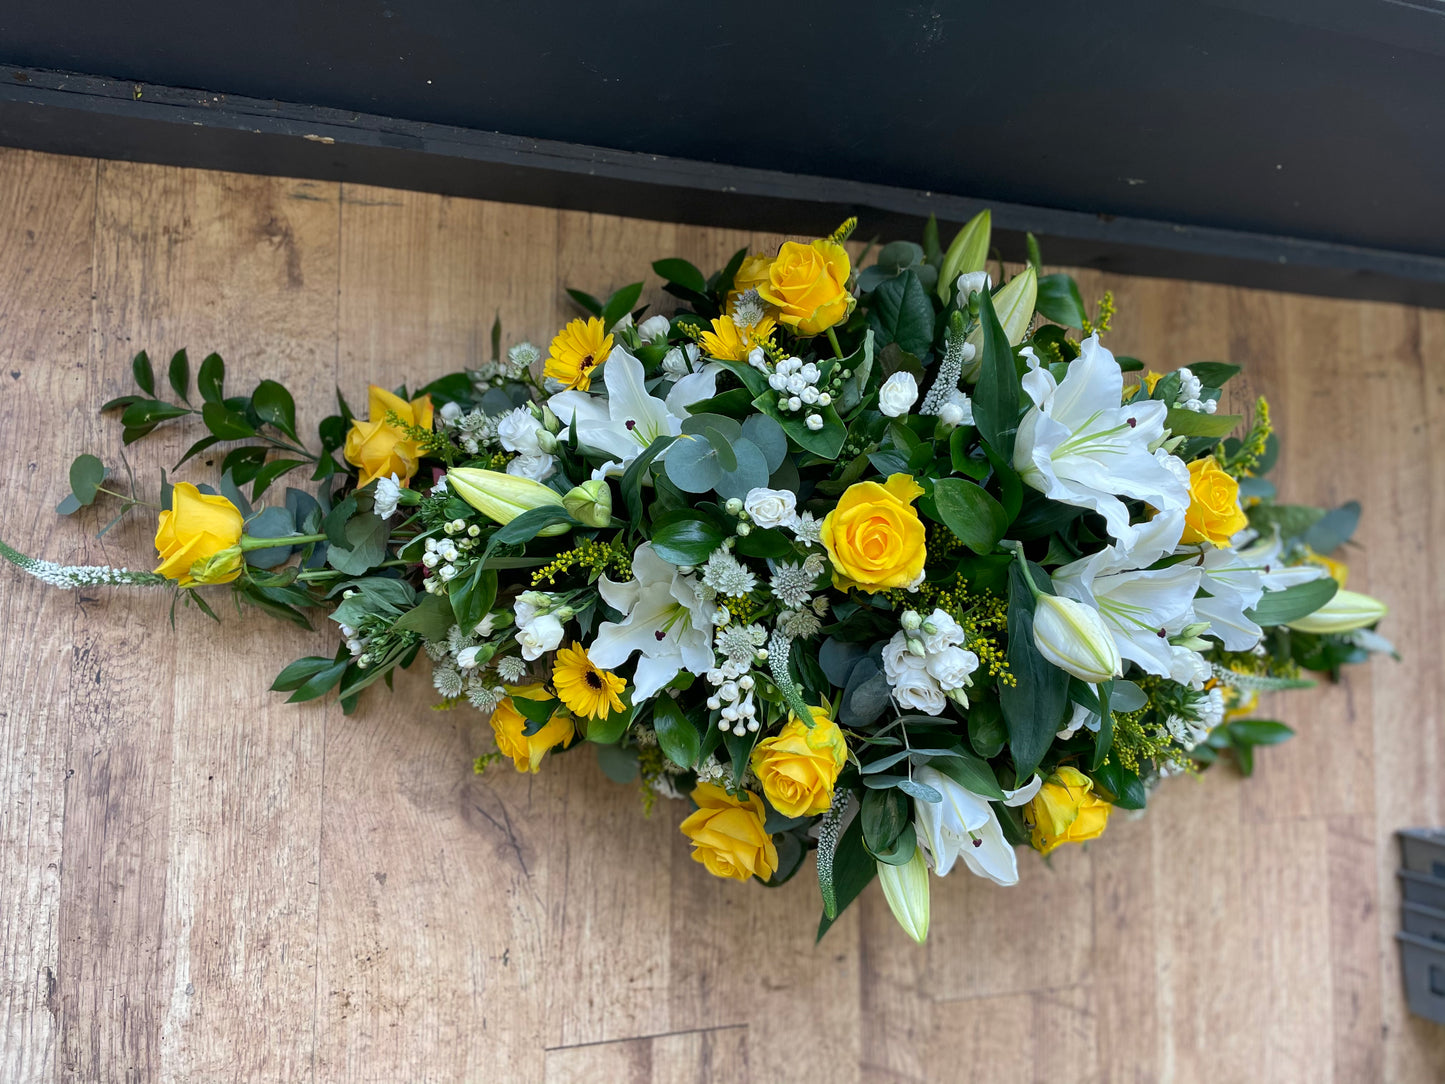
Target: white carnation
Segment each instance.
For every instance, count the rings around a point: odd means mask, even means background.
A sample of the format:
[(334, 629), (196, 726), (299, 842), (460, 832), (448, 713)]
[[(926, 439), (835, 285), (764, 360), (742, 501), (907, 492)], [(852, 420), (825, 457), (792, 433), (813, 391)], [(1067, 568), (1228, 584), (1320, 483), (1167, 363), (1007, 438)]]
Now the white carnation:
[(389, 478), (378, 478), (375, 491), (373, 513), (384, 521), (390, 519), (395, 513), (400, 499), (401, 491), (400, 481), (396, 474), (392, 473)]
[(978, 657), (972, 652), (954, 645), (926, 658), (926, 671), (935, 679), (942, 690), (949, 691), (960, 689), (971, 684), (971, 675), (979, 665)]
[(507, 474), (526, 478), (543, 483), (555, 473), (555, 456), (540, 453), (538, 455), (520, 455), (508, 462), (506, 469)]
[(543, 425), (525, 408), (519, 407), (502, 416), (497, 423), (496, 429), (497, 437), (504, 449), (525, 456), (539, 456), (542, 452), (537, 435)]
[(772, 528), (788, 526), (796, 522), (796, 495), (792, 492), (759, 487), (749, 491), (744, 499), (744, 508), (755, 524), (762, 528)]
[(948, 704), (944, 693), (926, 667), (925, 661), (908, 650), (906, 636), (900, 630), (883, 649), (884, 672), (893, 690), (894, 699), (903, 709), (920, 711), (932, 715), (940, 715)]
[(879, 410), (888, 417), (899, 417), (907, 414), (918, 399), (918, 386), (915, 378), (910, 372), (900, 371), (893, 374), (884, 382), (879, 392)]

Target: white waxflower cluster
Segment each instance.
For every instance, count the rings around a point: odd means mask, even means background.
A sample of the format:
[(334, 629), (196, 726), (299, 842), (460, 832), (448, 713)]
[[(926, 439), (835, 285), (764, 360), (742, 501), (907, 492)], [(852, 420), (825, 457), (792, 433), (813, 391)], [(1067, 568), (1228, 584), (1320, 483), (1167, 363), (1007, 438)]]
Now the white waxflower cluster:
[(730, 597), (745, 597), (756, 587), (757, 582), (754, 573), (739, 561), (725, 545), (714, 551), (700, 571), (703, 583), (718, 593)]
[[(769, 386), (777, 393), (778, 410), (790, 413), (804, 412), (804, 420), (808, 429), (815, 431), (823, 429), (823, 416), (811, 407), (828, 407), (832, 401), (831, 393), (818, 389), (821, 374), (816, 364), (792, 356), (778, 362), (768, 377)], [(762, 351), (755, 349), (753, 353), (761, 355)]]
[(963, 647), (967, 635), (961, 625), (941, 609), (936, 609), (925, 618), (912, 610), (904, 611), (900, 619), (902, 627), (883, 649), (885, 674), (894, 691), (894, 698), (901, 707), (934, 715), (942, 714), (950, 698), (962, 708), (968, 704), (966, 691), (979, 664), (977, 655)]
[[(749, 672), (754, 663), (765, 658), (766, 652), (761, 649), (768, 637), (768, 631), (759, 624), (738, 625), (719, 622), (714, 639), (715, 649), (720, 658), (716, 665), (706, 673), (705, 678), (715, 689), (706, 702), (709, 709), (722, 712), (718, 728), (724, 732), (756, 732), (759, 728), (754, 699), (755, 680)], [(726, 610), (719, 608), (719, 615), (726, 615)]]
[(1175, 404), (1177, 407), (1191, 411), (1212, 414), (1216, 413), (1217, 405), (1215, 401), (1201, 399), (1202, 382), (1185, 366), (1177, 371), (1181, 378), (1181, 387), (1179, 397)]
[(436, 594), (445, 590), (445, 586), (459, 573), (458, 565), (476, 545), (476, 540), (481, 532), (480, 527), (474, 524), (469, 526), (462, 519), (455, 519), (445, 525), (444, 530), (446, 537), (439, 539), (433, 537), (426, 540), (422, 563), (432, 574), (427, 576), (422, 585), (428, 594)]

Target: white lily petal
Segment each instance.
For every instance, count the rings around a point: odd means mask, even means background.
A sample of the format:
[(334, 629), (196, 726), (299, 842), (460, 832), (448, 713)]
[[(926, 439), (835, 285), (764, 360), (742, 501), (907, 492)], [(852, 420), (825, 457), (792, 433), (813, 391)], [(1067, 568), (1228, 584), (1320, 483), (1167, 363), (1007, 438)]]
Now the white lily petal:
[(995, 813), (990, 807), (988, 820), (977, 832), (978, 838), (962, 848), (961, 853), (966, 865), (973, 874), (990, 880), (1002, 886), (1012, 886), (1018, 883), (1018, 869), (1016, 853), (1004, 837), (1001, 825)]

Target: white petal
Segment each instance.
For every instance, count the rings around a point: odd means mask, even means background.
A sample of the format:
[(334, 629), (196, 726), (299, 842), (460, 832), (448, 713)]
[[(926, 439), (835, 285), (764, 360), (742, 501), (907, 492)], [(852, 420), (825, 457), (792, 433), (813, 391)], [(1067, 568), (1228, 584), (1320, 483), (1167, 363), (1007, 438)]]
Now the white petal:
[(978, 830), (980, 841), (976, 847), (971, 840), (961, 848), (961, 853), (970, 871), (1003, 886), (1014, 886), (1018, 880), (1017, 858), (1014, 849), (1007, 843), (996, 815), (990, 808), (988, 822)]

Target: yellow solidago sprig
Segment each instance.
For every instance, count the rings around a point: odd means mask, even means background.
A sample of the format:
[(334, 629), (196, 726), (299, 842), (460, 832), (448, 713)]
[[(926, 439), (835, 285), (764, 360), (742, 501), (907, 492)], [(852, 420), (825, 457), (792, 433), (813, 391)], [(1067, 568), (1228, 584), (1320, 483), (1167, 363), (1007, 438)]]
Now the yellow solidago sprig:
[(1269, 438), (1273, 432), (1269, 404), (1262, 395), (1256, 400), (1254, 420), (1249, 431), (1242, 440), (1239, 448), (1231, 454), (1225, 455), (1222, 444), (1216, 452), (1216, 456), (1223, 470), (1236, 478), (1253, 476), (1266, 452)]
[(584, 320), (579, 318), (570, 322), (552, 340), (544, 367), (544, 376), (555, 380), (565, 388), (585, 391), (589, 390), (594, 371), (607, 360), (613, 346), (613, 336), (607, 333), (602, 320), (596, 316)]
[(575, 643), (557, 651), (553, 665), (553, 684), (560, 700), (575, 716), (606, 720), (611, 712), (626, 710), (620, 694), (626, 686), (625, 679), (609, 671), (597, 667), (582, 647)]

